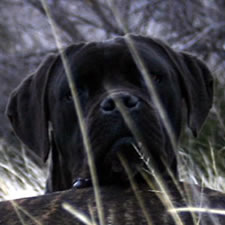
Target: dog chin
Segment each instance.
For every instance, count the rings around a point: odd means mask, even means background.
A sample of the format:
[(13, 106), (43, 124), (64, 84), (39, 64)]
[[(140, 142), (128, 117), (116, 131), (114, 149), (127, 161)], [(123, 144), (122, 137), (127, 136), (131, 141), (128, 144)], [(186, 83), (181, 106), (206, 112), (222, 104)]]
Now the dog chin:
[(137, 170), (137, 168), (140, 164), (142, 162), (135, 146), (137, 146), (136, 142), (133, 137), (124, 137), (119, 139), (112, 145), (111, 150), (106, 156), (103, 163), (103, 167), (108, 167), (108, 168), (111, 172), (112, 173), (124, 173), (125, 171), (124, 165), (125, 166), (126, 166), (132, 171)]
[[(118, 183), (119, 184), (128, 184), (129, 182), (128, 176), (128, 172), (125, 168), (126, 166), (129, 170), (129, 176), (135, 177), (138, 173), (140, 168), (144, 167), (144, 163), (139, 152), (140, 147), (141, 149), (141, 143), (137, 144), (134, 138), (130, 136), (126, 137), (123, 137), (115, 141), (111, 147), (109, 152), (105, 155), (101, 161), (101, 165), (97, 167), (97, 171), (98, 175), (101, 179), (99, 181), (101, 185), (105, 185), (113, 183), (114, 184)], [(82, 188), (91, 186), (91, 177), (85, 177), (83, 178), (78, 178), (75, 182), (73, 186), (76, 188)]]

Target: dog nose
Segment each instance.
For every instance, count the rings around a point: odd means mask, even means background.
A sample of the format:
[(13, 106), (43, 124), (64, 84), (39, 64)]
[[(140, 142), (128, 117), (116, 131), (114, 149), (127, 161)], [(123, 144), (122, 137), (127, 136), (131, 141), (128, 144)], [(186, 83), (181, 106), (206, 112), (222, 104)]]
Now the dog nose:
[(126, 93), (115, 93), (111, 94), (104, 99), (101, 103), (100, 106), (102, 111), (106, 113), (110, 113), (116, 110), (116, 105), (118, 101), (118, 104), (122, 104), (126, 109), (130, 111), (133, 110), (137, 109), (139, 106), (139, 102), (140, 104), (139, 98), (135, 96), (125, 92)]

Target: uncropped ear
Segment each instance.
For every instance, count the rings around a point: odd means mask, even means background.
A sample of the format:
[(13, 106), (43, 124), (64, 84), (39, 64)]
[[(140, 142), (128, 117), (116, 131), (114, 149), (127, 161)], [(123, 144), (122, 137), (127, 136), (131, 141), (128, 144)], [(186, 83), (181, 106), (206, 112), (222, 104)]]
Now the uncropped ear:
[(55, 60), (56, 56), (52, 54), (48, 56), (35, 72), (29, 76), (22, 82), (18, 88), (13, 91), (9, 99), (8, 106), (6, 112), (10, 120), (16, 134), (21, 140), (25, 144), (32, 150), (40, 157), (45, 161), (48, 155), (49, 151), (48, 127), (48, 123), (45, 98), (46, 88), (48, 81), (49, 75), (49, 71), (52, 65)]
[[(50, 54), (38, 68), (34, 73), (29, 76), (22, 82), (18, 88), (13, 91), (9, 99), (7, 108), (6, 113), (10, 120), (16, 134), (24, 144), (28, 146), (32, 150), (45, 162), (47, 158), (49, 153), (50, 144), (49, 141), (48, 126), (47, 105), (46, 98), (46, 89), (48, 85), (50, 74), (52, 74), (53, 66), (57, 65), (63, 67), (63, 65), (60, 54)], [(84, 43), (77, 43), (79, 44), (74, 44), (68, 47), (63, 50), (66, 61), (75, 54), (86, 44)]]
[(212, 106), (213, 98), (213, 78), (211, 73), (207, 67), (202, 61), (195, 57), (186, 53), (181, 53), (182, 60), (181, 61), (181, 68), (180, 75), (182, 88), (184, 96), (188, 111), (188, 124), (194, 135), (197, 136), (198, 132), (203, 124), (207, 116), (209, 111)]

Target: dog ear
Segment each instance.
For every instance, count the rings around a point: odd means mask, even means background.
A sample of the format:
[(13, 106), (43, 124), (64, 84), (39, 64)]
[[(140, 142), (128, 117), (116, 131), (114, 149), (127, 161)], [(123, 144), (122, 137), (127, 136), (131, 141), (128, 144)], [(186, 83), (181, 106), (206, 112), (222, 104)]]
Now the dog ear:
[(50, 69), (56, 58), (56, 55), (51, 54), (44, 61), (34, 73), (29, 76), (22, 82), (18, 88), (14, 90), (10, 96), (6, 112), (8, 116), (16, 134), (21, 140), (25, 144), (32, 150), (40, 157), (45, 161), (47, 158), (49, 151), (48, 124), (47, 114), (46, 109), (47, 108), (45, 95), (49, 76)]
[[(45, 162), (48, 156), (50, 147), (48, 129), (48, 121), (46, 88), (47, 88), (50, 74), (53, 74), (52, 70), (55, 65), (63, 66), (61, 54), (50, 54), (38, 68), (35, 72), (26, 78), (12, 93), (9, 99), (8, 105), (6, 111), (7, 116), (8, 116), (16, 134), (20, 139), (24, 143), (40, 157)], [(76, 54), (85, 44), (83, 42), (69, 46), (63, 50), (65, 56), (68, 60), (72, 54)]]
[(213, 78), (211, 73), (207, 67), (202, 61), (195, 57), (186, 53), (181, 53), (182, 60), (181, 61), (182, 66), (181, 67), (182, 71), (180, 71), (181, 84), (184, 97), (187, 106), (188, 114), (188, 124), (193, 133), (194, 136), (197, 136), (198, 132), (203, 124), (207, 116), (209, 111), (212, 106), (213, 98)]

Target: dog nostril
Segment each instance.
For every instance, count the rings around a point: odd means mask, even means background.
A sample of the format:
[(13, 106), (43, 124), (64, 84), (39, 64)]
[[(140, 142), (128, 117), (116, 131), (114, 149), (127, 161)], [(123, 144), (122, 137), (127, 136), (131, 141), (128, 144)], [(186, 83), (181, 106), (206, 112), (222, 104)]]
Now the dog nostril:
[(124, 94), (118, 94), (113, 96), (109, 96), (101, 102), (100, 106), (102, 111), (111, 113), (111, 112), (115, 111), (116, 107), (116, 103), (114, 102), (118, 101), (118, 103), (123, 103), (121, 104), (129, 110), (131, 110), (137, 108), (139, 104), (139, 98), (138, 98), (135, 96), (126, 93)]
[(107, 98), (102, 102), (100, 106), (101, 106), (101, 108), (105, 111), (109, 111), (109, 112), (114, 110), (115, 108), (115, 104), (112, 98), (108, 97), (110, 98)]
[(123, 102), (126, 107), (131, 109), (132, 108), (136, 107), (138, 105), (139, 101), (137, 97), (130, 95), (126, 96), (124, 96)]

